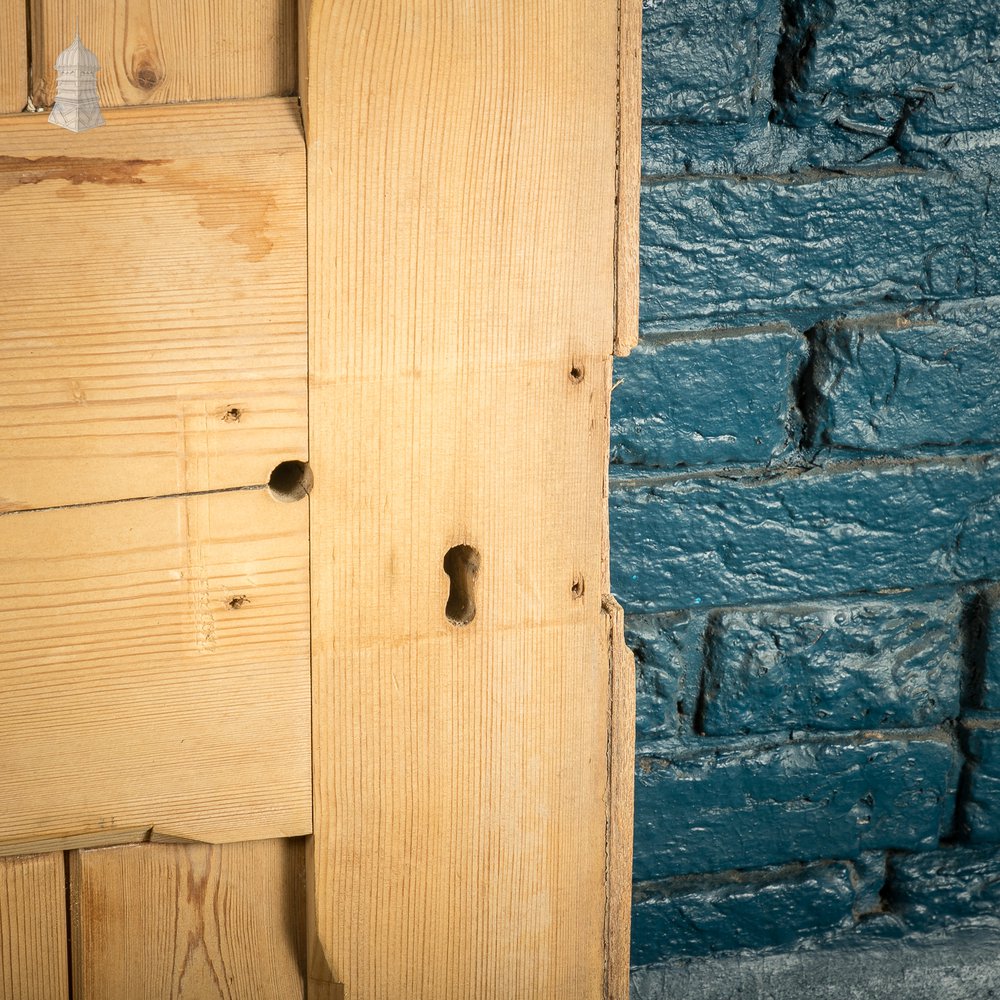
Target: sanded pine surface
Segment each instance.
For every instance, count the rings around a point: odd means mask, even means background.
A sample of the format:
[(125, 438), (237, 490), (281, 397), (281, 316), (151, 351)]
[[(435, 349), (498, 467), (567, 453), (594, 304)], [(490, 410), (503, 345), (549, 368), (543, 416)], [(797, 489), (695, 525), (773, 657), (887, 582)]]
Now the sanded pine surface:
[(615, 251), (617, 268), (615, 354), (624, 357), (638, 342), (639, 294), (639, 231), (642, 123), (642, 0), (619, 0), (619, 86), (617, 234)]
[(304, 98), (309, 149), (311, 408), (314, 777), (314, 836), (309, 864), (312, 905), (311, 998), (596, 998), (604, 995), (606, 958), (609, 690), (608, 630), (602, 613), (609, 370), (614, 331), (617, 68), (617, 9), (608, 0), (525, 0), (520, 4), (312, 0), (305, 36), (309, 63)]
[(3, 207), (3, 239), (0, 243), (0, 441), (0, 511), (189, 492), (265, 483), (273, 466), (286, 459), (304, 458), (307, 445), (306, 363), (305, 163), (297, 102), (278, 99), (231, 104), (122, 109), (107, 112), (108, 126), (77, 135), (48, 125), (40, 114), (0, 120), (0, 203)]
[(24, 0), (0, 0), (0, 114), (8, 114), (22, 111), (27, 103), (28, 89), (28, 41), (26, 23), (26, 5)]
[(71, 852), (70, 859), (74, 1000), (295, 1000), (304, 996), (302, 964), (304, 900), (303, 849), (301, 841), (274, 840), (220, 845), (180, 845), (150, 844)]
[(0, 858), (0, 1000), (69, 1000), (66, 887), (64, 857), (61, 852)]
[(611, 735), (609, 751), (608, 846), (608, 905), (605, 930), (608, 961), (606, 968), (606, 997), (610, 1000), (624, 1000), (628, 997), (632, 892), (632, 863), (634, 799), (636, 680), (634, 655), (624, 641), (624, 611), (613, 597), (607, 596), (604, 602), (605, 623), (608, 629), (609, 666), (612, 697), (609, 712)]
[(56, 81), (54, 65), (58, 53), (72, 42), (78, 25), (84, 43), (96, 54), (101, 67), (97, 77), (99, 96), (103, 107), (195, 101), (206, 101), (292, 95), (296, 86), (297, 36), (296, 0), (218, 0), (178, 3), (173, 0), (30, 0), (32, 39), (32, 94), (35, 104), (48, 108), (54, 102)]
[(310, 831), (308, 529), (306, 503), (277, 503), (262, 489), (0, 516), (0, 691), (0, 855), (156, 838), (228, 841), (299, 835)]

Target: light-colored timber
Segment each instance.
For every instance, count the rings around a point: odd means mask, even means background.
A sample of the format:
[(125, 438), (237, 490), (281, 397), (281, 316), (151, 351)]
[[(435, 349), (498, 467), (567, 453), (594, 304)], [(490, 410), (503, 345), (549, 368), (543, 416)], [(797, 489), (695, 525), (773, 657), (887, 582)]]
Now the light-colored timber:
[(40, 114), (0, 119), (0, 194), (4, 215), (0, 262), (0, 512), (135, 497), (157, 496), (264, 483), (278, 461), (305, 457), (307, 445), (305, 199), (304, 150), (296, 101), (274, 100), (229, 104), (126, 109), (106, 112), (108, 126), (77, 135), (47, 124)]
[(0, 516), (0, 762), (0, 854), (148, 839), (231, 841), (299, 835), (310, 831), (308, 529), (306, 503), (277, 503), (263, 489)]
[(614, 354), (618, 356), (627, 355), (638, 342), (639, 302), (639, 233), (642, 113), (642, 0), (619, 0), (619, 103), (618, 126), (618, 214), (616, 242), (617, 284)]
[(302, 841), (274, 840), (224, 845), (140, 845), (70, 853), (74, 1000), (301, 1000), (304, 993), (302, 965), (304, 898)]
[(63, 853), (56, 853), (0, 858), (0, 1000), (68, 1000), (69, 994), (65, 867)]
[(8, 114), (22, 111), (27, 103), (28, 91), (28, 41), (26, 23), (26, 0), (0, 0), (0, 115)]
[(606, 569), (606, 480), (610, 359), (615, 338), (618, 16), (615, 0), (524, 0), (516, 5), (452, 0), (310, 0), (303, 90), (309, 151), (312, 514), (314, 834), (310, 852), (310, 998), (597, 1000), (608, 995), (608, 966), (627, 959), (609, 955), (608, 914), (621, 889), (609, 889), (611, 692), (608, 622), (601, 608)]
[(30, 0), (32, 39), (32, 93), (35, 105), (50, 107), (55, 97), (54, 62), (59, 52), (72, 42), (78, 22), (85, 45), (95, 53), (102, 68), (97, 77), (99, 96), (104, 107), (292, 95), (295, 91), (297, 46), (296, 0), (202, 0), (196, 3), (178, 3), (174, 0)]
[(624, 611), (614, 598), (607, 596), (604, 602), (605, 619), (608, 632), (610, 682), (612, 695), (610, 707), (610, 736), (608, 758), (610, 793), (608, 801), (608, 849), (607, 862), (608, 904), (605, 930), (607, 943), (606, 996), (609, 1000), (628, 1000), (632, 887), (632, 864), (635, 752), (635, 710), (636, 700), (634, 655), (624, 642)]

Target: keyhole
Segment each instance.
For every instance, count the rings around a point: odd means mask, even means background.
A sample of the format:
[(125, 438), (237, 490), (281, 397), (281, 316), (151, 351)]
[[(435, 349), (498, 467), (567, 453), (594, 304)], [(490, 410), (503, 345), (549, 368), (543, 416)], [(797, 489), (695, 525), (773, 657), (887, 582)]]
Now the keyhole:
[(460, 626), (469, 624), (476, 616), (475, 586), (480, 564), (480, 554), (474, 547), (467, 545), (458, 545), (449, 549), (444, 558), (443, 567), (450, 580), (450, 592), (445, 611), (446, 617), (452, 624)]

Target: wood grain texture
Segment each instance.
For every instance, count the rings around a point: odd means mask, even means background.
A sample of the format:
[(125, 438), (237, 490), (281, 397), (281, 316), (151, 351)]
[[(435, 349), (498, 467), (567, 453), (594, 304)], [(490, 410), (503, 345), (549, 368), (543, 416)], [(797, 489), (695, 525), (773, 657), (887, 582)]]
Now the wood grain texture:
[(638, 342), (639, 302), (639, 232), (642, 120), (642, 0), (619, 0), (618, 189), (616, 247), (617, 284), (614, 352), (615, 356), (626, 356)]
[(608, 638), (611, 695), (609, 724), (610, 734), (608, 757), (609, 776), (608, 823), (606, 945), (607, 956), (605, 996), (609, 1000), (629, 1000), (629, 985), (635, 761), (635, 722), (636, 700), (634, 656), (624, 641), (624, 611), (613, 597), (605, 596), (603, 605)]
[(221, 845), (144, 845), (74, 852), (70, 856), (74, 1000), (295, 1000), (305, 995), (302, 970), (304, 901), (303, 847), (301, 841), (273, 840)]
[(0, 858), (0, 1000), (68, 1000), (69, 994), (65, 871), (63, 853), (55, 853), (18, 857)]
[(299, 835), (310, 831), (308, 528), (307, 503), (281, 504), (259, 490), (0, 516), (0, 691), (0, 854), (158, 838), (227, 841)]
[(295, 0), (219, 0), (177, 3), (170, 0), (30, 0), (32, 24), (32, 94), (35, 105), (49, 107), (55, 99), (55, 60), (59, 52), (72, 42), (78, 19), (83, 42), (96, 54), (101, 67), (97, 77), (99, 96), (103, 107), (293, 95), (296, 87), (297, 29)]
[(21, 112), (27, 103), (28, 89), (28, 44), (25, 0), (0, 0), (0, 115)]
[(224, 105), (108, 111), (108, 127), (77, 135), (47, 125), (43, 116), (26, 115), (0, 120), (0, 201), (4, 214), (0, 259), (0, 441), (0, 511), (208, 490), (263, 483), (278, 461), (305, 457), (307, 445), (306, 362), (305, 166), (300, 121), (295, 101), (277, 100)]
[[(311, 849), (310, 997), (506, 1000), (515, 997), (589, 999), (605, 994), (609, 711), (607, 628), (602, 613), (608, 393), (614, 327), (617, 76), (617, 12), (615, 0), (524, 0), (516, 5), (452, 0), (312, 0), (309, 6), (305, 103), (309, 152), (311, 402), (313, 658), (314, 840)], [(462, 544), (477, 549), (476, 616), (463, 627), (449, 622), (445, 553)]]

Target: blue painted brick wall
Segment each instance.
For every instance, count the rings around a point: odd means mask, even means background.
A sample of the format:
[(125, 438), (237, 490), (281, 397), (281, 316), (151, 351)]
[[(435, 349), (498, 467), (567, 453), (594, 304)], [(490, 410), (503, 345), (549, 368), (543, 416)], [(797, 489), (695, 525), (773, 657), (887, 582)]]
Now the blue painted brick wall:
[(1000, 7), (949, 0), (644, 0), (644, 95), (640, 345), (617, 369), (612, 404), (611, 532), (613, 588), (626, 609), (626, 638), (636, 652), (638, 689), (633, 961), (687, 962), (723, 950), (788, 948), (922, 934), (994, 920), (1000, 841), (1000, 223), (993, 201), (1000, 164)]

